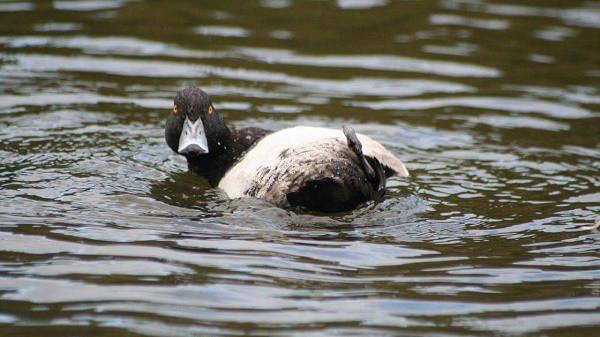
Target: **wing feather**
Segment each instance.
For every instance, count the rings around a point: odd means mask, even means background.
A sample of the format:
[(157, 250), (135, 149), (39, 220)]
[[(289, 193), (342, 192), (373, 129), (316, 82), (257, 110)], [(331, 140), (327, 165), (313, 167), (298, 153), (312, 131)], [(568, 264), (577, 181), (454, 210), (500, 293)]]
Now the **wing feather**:
[(386, 149), (378, 142), (363, 134), (357, 133), (358, 138), (362, 144), (362, 149), (365, 156), (377, 159), (380, 163), (386, 167), (392, 174), (400, 177), (408, 177), (409, 173), (407, 169), (403, 163), (392, 153)]

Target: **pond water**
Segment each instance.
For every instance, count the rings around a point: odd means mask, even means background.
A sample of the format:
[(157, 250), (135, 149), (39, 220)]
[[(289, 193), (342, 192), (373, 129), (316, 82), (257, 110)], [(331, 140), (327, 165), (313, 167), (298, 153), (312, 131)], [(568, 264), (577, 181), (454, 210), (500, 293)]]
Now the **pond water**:
[[(596, 336), (600, 325), (600, 234), (592, 228), (600, 208), (600, 1), (449, 0), (429, 1), (357, 0), (168, 1), (89, 0), (85, 1), (0, 1), (0, 336), (204, 336), (208, 335), (295, 336), (498, 336)], [(286, 211), (254, 199), (230, 200), (188, 170), (184, 159), (172, 153), (163, 140), (163, 129), (175, 92), (188, 85), (200, 86), (211, 95), (218, 110), (233, 127), (259, 126), (274, 130), (295, 125), (314, 125), (338, 128), (345, 124), (380, 141), (406, 163), (412, 177), (389, 180), (386, 200), (347, 213), (328, 215)]]

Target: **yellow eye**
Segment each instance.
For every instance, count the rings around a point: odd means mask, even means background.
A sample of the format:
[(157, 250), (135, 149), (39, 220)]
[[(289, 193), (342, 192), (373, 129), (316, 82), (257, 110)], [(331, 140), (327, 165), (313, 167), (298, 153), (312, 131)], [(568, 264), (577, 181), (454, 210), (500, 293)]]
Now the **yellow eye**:
[(177, 105), (174, 105), (173, 108), (173, 113), (176, 114), (178, 113), (178, 109)]
[(208, 110), (208, 114), (212, 114), (213, 112), (214, 111), (212, 106), (209, 106)]

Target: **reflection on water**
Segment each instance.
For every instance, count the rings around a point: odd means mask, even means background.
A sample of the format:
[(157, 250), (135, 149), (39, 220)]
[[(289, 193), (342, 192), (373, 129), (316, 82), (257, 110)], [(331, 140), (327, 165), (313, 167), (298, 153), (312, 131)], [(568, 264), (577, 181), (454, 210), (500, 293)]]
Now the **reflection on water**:
[[(173, 2), (163, 1), (4, 1), (0, 7), (0, 335), (64, 335), (201, 336), (208, 335), (363, 336), (502, 335), (595, 336), (600, 323), (600, 236), (594, 226), (600, 210), (600, 136), (599, 41), (600, 5), (593, 1), (403, 1), (369, 0), (294, 1), (290, 0)], [(411, 179), (391, 179), (384, 202), (368, 203), (351, 212), (329, 215), (288, 212), (256, 199), (230, 200), (187, 169), (184, 160), (172, 154), (163, 141), (163, 122), (176, 91), (189, 84), (203, 87), (233, 127), (261, 126), (275, 130), (299, 124), (332, 127), (348, 124), (380, 141), (408, 163)]]

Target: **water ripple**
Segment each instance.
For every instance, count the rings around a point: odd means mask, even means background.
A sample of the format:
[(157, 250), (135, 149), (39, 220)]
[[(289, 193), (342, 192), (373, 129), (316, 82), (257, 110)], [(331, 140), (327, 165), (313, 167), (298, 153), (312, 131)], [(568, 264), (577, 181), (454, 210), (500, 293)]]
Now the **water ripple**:
[[(8, 1), (0, 4), (0, 185), (0, 334), (11, 336), (87, 335), (200, 336), (264, 335), (293, 336), (388, 336), (597, 335), (600, 287), (599, 231), (600, 217), (600, 151), (596, 128), (600, 110), (595, 43), (598, 39), (598, 5), (587, 1), (548, 4), (527, 0), (516, 3), (453, 0), (435, 1), (388, 1), (368, 0), (303, 2), (286, 0), (216, 3), (87, 0), (42, 2)], [(405, 162), (411, 173), (410, 179), (389, 178), (384, 201), (366, 203), (351, 211), (332, 215), (280, 209), (258, 199), (231, 199), (188, 170), (185, 159), (173, 153), (164, 143), (164, 118), (170, 113), (174, 93), (188, 85), (197, 85), (210, 94), (218, 111), (234, 129), (255, 126), (276, 130), (301, 124), (337, 128), (347, 124), (379, 141)]]

